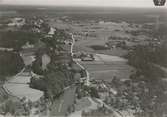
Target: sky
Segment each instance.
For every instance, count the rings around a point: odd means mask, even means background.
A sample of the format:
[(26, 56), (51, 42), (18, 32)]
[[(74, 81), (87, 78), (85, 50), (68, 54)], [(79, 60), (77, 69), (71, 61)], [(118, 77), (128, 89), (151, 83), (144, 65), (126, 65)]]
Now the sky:
[[(0, 4), (7, 4), (16, 5), (14, 4), (19, 5), (47, 5), (64, 6), (105, 6), (122, 7), (152, 7), (154, 6), (153, 1), (154, 0), (0, 0)], [(167, 5), (164, 6), (167, 7)]]

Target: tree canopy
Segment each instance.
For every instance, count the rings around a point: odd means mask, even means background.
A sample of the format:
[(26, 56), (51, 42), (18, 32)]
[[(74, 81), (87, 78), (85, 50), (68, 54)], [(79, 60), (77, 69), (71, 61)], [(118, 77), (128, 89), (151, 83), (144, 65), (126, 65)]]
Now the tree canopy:
[(0, 75), (3, 76), (9, 76), (13, 75), (17, 73), (23, 68), (24, 64), (23, 60), (22, 59), (18, 53), (4, 51), (0, 51)]

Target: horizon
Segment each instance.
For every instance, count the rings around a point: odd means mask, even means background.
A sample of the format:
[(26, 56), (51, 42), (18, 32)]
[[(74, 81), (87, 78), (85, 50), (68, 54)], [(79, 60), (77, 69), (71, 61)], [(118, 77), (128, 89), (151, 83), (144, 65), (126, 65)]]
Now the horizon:
[(132, 8), (140, 9), (144, 9), (142, 8), (147, 9), (167, 9), (167, 6), (149, 6), (151, 7), (145, 6), (134, 6), (136, 7), (132, 6), (95, 6), (87, 5), (89, 6), (83, 5), (78, 6), (74, 5), (44, 5), (30, 4), (0, 4), (0, 6), (5, 6), (3, 7), (8, 6), (15, 7), (13, 6), (28, 7), (39, 7), (54, 8), (99, 8), (103, 9), (114, 8), (127, 8), (132, 9), (130, 8), (134, 9)]
[(154, 5), (153, 0), (102, 0), (104, 1), (100, 0), (53, 0), (35, 0), (36, 1), (32, 0), (0, 0), (0, 4), (1, 6), (3, 5), (18, 6), (16, 5), (23, 6), (42, 6), (59, 7), (100, 7), (104, 8), (111, 7), (119, 7), (124, 8), (122, 7), (129, 8), (167, 8), (167, 4), (165, 4), (165, 6), (158, 7)]

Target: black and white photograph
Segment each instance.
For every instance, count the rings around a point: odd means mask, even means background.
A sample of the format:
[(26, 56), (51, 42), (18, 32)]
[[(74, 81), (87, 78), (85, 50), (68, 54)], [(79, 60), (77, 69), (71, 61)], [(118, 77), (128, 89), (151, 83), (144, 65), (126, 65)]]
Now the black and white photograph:
[(167, 5), (166, 0), (0, 0), (0, 117), (167, 117)]

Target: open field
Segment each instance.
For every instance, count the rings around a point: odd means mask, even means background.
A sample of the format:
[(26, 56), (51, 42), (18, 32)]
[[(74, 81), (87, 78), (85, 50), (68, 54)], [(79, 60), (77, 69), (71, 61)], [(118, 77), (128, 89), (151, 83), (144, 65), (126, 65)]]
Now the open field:
[[(90, 76), (92, 79), (101, 80), (106, 80), (110, 81), (115, 76), (121, 79), (128, 79), (130, 75), (133, 70), (133, 68), (128, 65), (127, 64), (127, 60), (126, 60), (120, 56), (124, 56), (127, 52), (127, 50), (124, 50), (120, 48), (111, 49), (103, 50), (96, 50), (90, 47), (95, 45), (98, 46), (104, 46), (108, 40), (108, 38), (112, 35), (116, 35), (118, 38), (120, 33), (121, 37), (119, 38), (131, 38), (128, 36), (132, 36), (133, 35), (129, 35), (123, 31), (126, 29), (127, 30), (138, 30), (139, 28), (131, 26), (128, 24), (124, 22), (120, 23), (108, 22), (107, 24), (103, 23), (96, 23), (93, 25), (89, 26), (89, 25), (85, 23), (82, 27), (72, 26), (74, 30), (80, 34), (86, 30), (89, 30), (88, 33), (91, 34), (93, 33), (94, 37), (93, 37), (90, 35), (86, 37), (87, 36), (82, 36), (80, 37), (76, 35), (75, 39), (79, 40), (75, 43), (74, 50), (74, 52), (81, 52), (96, 53), (100, 53), (95, 55), (95, 61), (86, 62), (80, 61), (81, 64), (90, 72)], [(119, 32), (117, 31), (114, 30), (119, 30)]]
[[(156, 85), (157, 82), (150, 87), (146, 82), (136, 83), (132, 84), (128, 82), (119, 82), (119, 81), (109, 82), (115, 77), (121, 80), (129, 79), (129, 77), (133, 72), (139, 70), (128, 65), (127, 60), (123, 58), (128, 52), (132, 51), (134, 46), (137, 45), (154, 40), (158, 44), (163, 42), (155, 38), (167, 39), (167, 32), (165, 35), (167, 24), (166, 26), (167, 16), (163, 9), (139, 8), (92, 8), (86, 7), (82, 8), (76, 7), (68, 7), (32, 6), (8, 6), (4, 7), (0, 6), (0, 32), (11, 30), (11, 31), (15, 31), (24, 29), (24, 32), (35, 32), (41, 34), (34, 39), (39, 38), (37, 42), (35, 41), (39, 47), (34, 44), (34, 49), (23, 49), (27, 44), (20, 44), (19, 48), (24, 50), (19, 53), (25, 66), (25, 68), (18, 74), (4, 81), (3, 87), (0, 87), (0, 96), (4, 96), (7, 93), (14, 96), (16, 98), (21, 98), (25, 97), (33, 102), (37, 101), (42, 97), (46, 97), (46, 104), (41, 100), (41, 106), (48, 106), (44, 110), (48, 116), (66, 116), (71, 110), (75, 112), (70, 116), (74, 117), (75, 113), (77, 117), (81, 116), (81, 111), (97, 110), (100, 107), (105, 106), (102, 100), (106, 103), (107, 107), (118, 108), (114, 106), (125, 106), (125, 110), (132, 107), (129, 106), (139, 107), (140, 104), (144, 106), (143, 110), (151, 110), (153, 104), (158, 107), (164, 103), (156, 103), (160, 100), (164, 99), (166, 96), (166, 88), (161, 86), (161, 84)], [(41, 63), (43, 69), (42, 74), (45, 74), (41, 83), (40, 80), (35, 80), (37, 86), (35, 90), (29, 87), (30, 80), (32, 76), (26, 72), (32, 71), (30, 67), (35, 60), (39, 60), (36, 66), (40, 69)], [(24, 18), (27, 24), (25, 27), (11, 27), (11, 20), (16, 17)], [(86, 87), (81, 87), (80, 91), (76, 90), (80, 80), (83, 83), (82, 79), (86, 79), (84, 83)], [(24, 38), (15, 38), (19, 40), (12, 41), (11, 45), (18, 49), (15, 42), (25, 41)], [(94, 94), (102, 99), (97, 100), (92, 100)], [(59, 30), (69, 34), (71, 36), (64, 36), (64, 33), (59, 33)], [(0, 40), (8, 43), (14, 38), (12, 35), (8, 41)], [(19, 32), (18, 35), (24, 37), (26, 36), (23, 32)], [(0, 97), (1, 104), (5, 102), (5, 99)], [(55, 29), (55, 31), (50, 31), (55, 34), (48, 33), (49, 29)], [(28, 34), (26, 39), (28, 42), (31, 36)], [(78, 64), (70, 64), (72, 59)], [(141, 66), (146, 64), (141, 64), (136, 60), (132, 59)], [(104, 97), (102, 97), (92, 93), (98, 93)], [(39, 117), (43, 109), (39, 109)], [(14, 70), (19, 64), (14, 64)], [(81, 101), (76, 99), (77, 97), (81, 97)], [(65, 45), (65, 46), (60, 47), (59, 43)], [(76, 60), (73, 59), (75, 54), (76, 52)], [(146, 66), (144, 70), (149, 71)], [(101, 80), (97, 81), (91, 82), (91, 80)], [(104, 110), (107, 114), (107, 109), (103, 108)], [(8, 48), (9, 52), (14, 51)], [(2, 46), (0, 51), (4, 51)], [(4, 57), (3, 61), (9, 57)], [(83, 70), (84, 68), (86, 72), (86, 76)], [(102, 80), (109, 81), (104, 83)], [(156, 36), (158, 31), (159, 37)], [(30, 27), (26, 30), (26, 26)], [(42, 59), (40, 63), (40, 55)], [(80, 92), (81, 96), (77, 96)], [(137, 108), (137, 112), (141, 110)], [(10, 70), (3, 70), (8, 72)], [(84, 99), (83, 96), (87, 96)], [(144, 53), (141, 57), (143, 58)], [(160, 66), (160, 68), (165, 69)]]
[(26, 75), (28, 74), (21, 73), (21, 74), (14, 76), (13, 79), (10, 80), (4, 84), (4, 88), (11, 94), (14, 96), (19, 97), (17, 98), (21, 98), (25, 97), (30, 100), (34, 102), (35, 101), (36, 101), (41, 97), (43, 96), (43, 92), (35, 89), (30, 88), (28, 82), (29, 84), (31, 76)]
[(13, 83), (8, 83), (4, 85), (6, 89), (8, 89), (12, 95), (17, 97), (20, 98), (26, 97), (26, 99), (28, 99), (32, 101), (33, 102), (37, 101), (37, 99), (38, 101), (40, 96), (41, 98), (43, 94), (44, 93), (40, 91), (35, 89), (30, 88), (28, 84), (19, 84), (15, 83), (17, 84)]
[(121, 79), (128, 79), (131, 73), (134, 69), (131, 66), (127, 65), (127, 60), (124, 59), (116, 56), (105, 55), (101, 54), (97, 54), (95, 60), (96, 61), (86, 62), (80, 61), (80, 62), (90, 73), (90, 78), (92, 79), (101, 80), (105, 80), (110, 81), (115, 76)]

